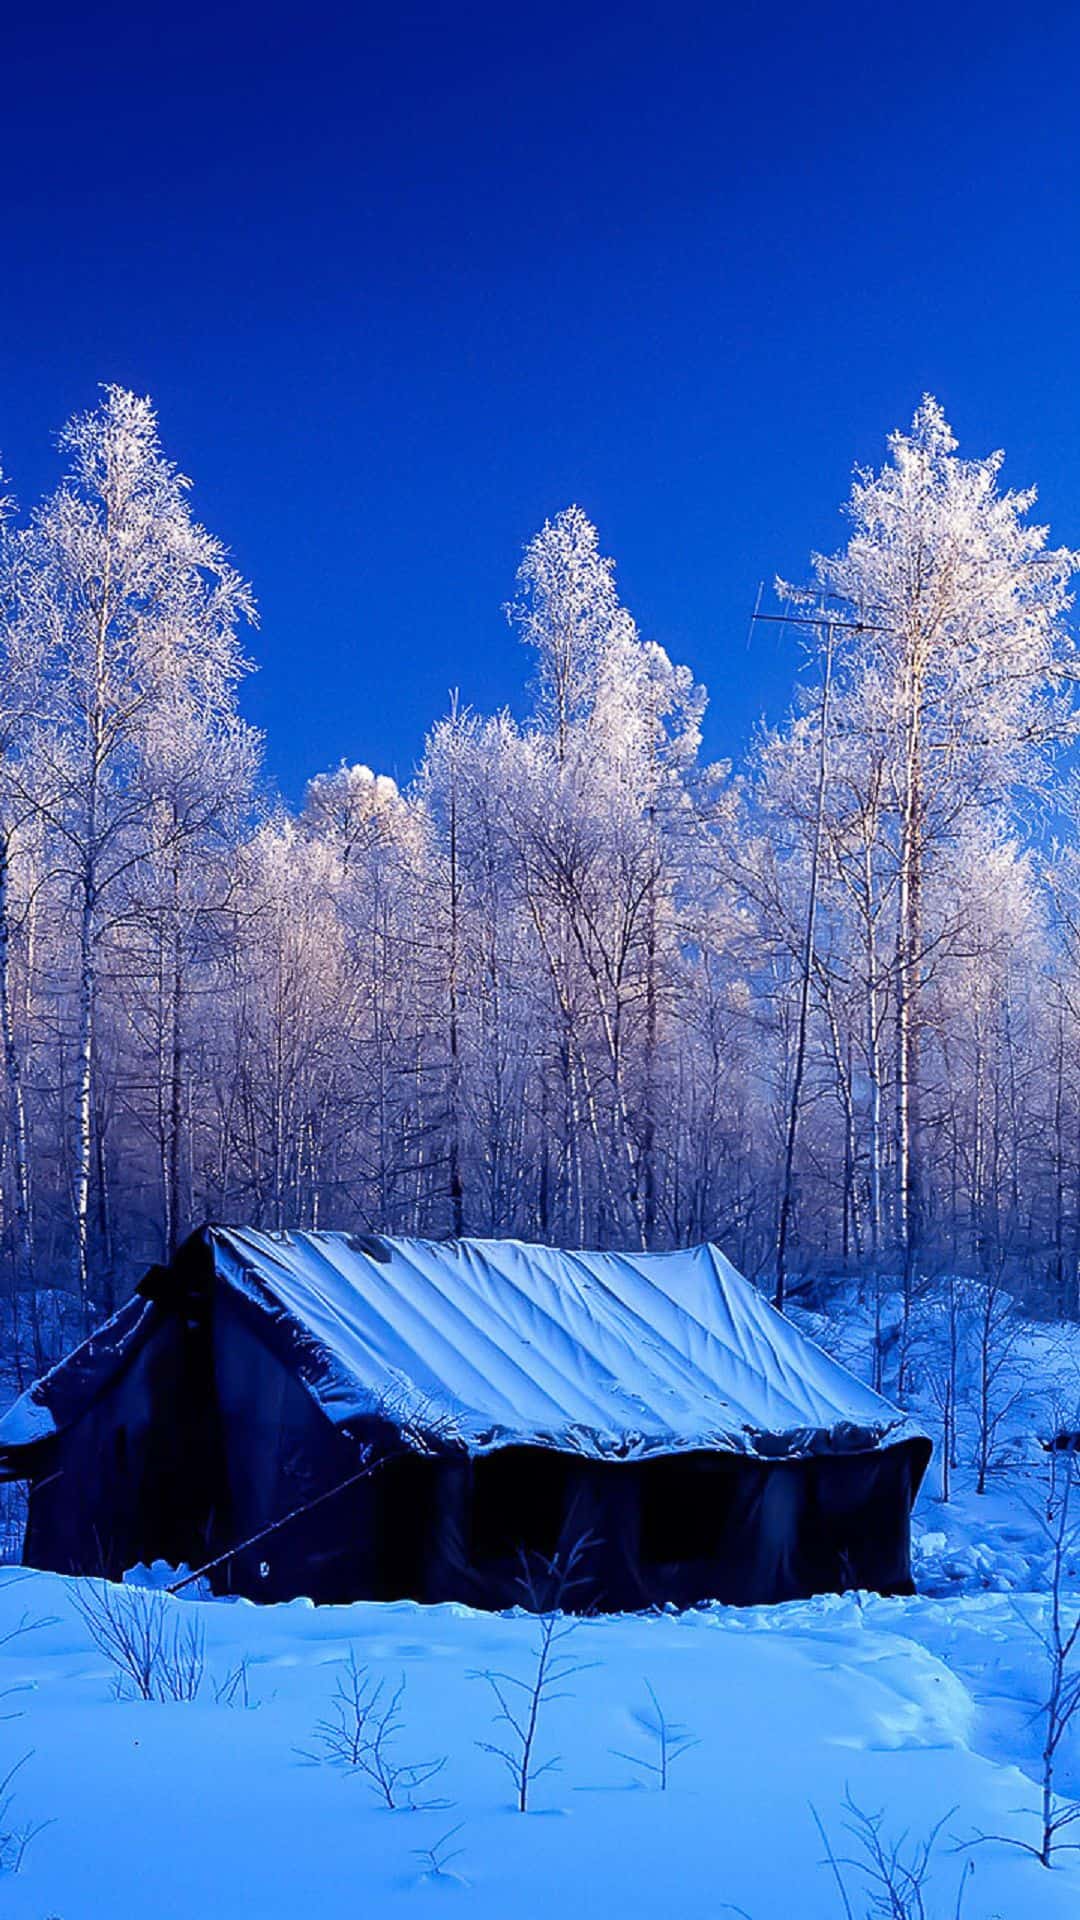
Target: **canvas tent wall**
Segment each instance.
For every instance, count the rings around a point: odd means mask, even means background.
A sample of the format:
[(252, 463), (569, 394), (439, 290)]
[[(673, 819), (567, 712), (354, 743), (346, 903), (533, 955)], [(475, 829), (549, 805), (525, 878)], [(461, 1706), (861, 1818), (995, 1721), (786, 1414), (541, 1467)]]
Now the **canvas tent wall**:
[(856, 1586), (908, 1590), (910, 1510), (931, 1449), (920, 1429), (799, 1334), (710, 1245), (666, 1254), (580, 1253), (494, 1241), (431, 1242), (329, 1233), (273, 1233), (209, 1227), (189, 1239), (169, 1268), (153, 1268), (125, 1309), (27, 1393), (0, 1425), (0, 1473), (30, 1481), (27, 1562), (61, 1571), (110, 1573), (159, 1557), (196, 1566), (227, 1555), (213, 1577), (219, 1587), (266, 1599), (400, 1597), (505, 1605), (518, 1600), (518, 1549), (550, 1555), (585, 1533), (591, 1540), (579, 1602), (617, 1608), (703, 1599), (767, 1601)]

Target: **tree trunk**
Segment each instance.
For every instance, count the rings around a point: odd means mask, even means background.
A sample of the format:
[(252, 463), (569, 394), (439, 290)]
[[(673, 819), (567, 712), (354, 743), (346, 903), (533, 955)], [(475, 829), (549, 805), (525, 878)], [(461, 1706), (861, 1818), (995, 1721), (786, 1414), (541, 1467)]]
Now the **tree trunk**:
[(642, 1183), (642, 1238), (645, 1248), (653, 1247), (657, 1223), (656, 1133), (656, 1076), (659, 1021), (658, 966), (658, 924), (656, 826), (656, 808), (652, 805), (649, 810), (651, 834), (654, 842), (647, 903), (644, 1090), (641, 1161)]
[(828, 767), (828, 725), (832, 675), (833, 633), (831, 625), (827, 631), (820, 727), (819, 756), (814, 828), (802, 959), (795, 1063), (786, 1130), (782, 1186), (776, 1240), (774, 1306), (783, 1310), (786, 1288), (786, 1256), (793, 1195), (794, 1162), (807, 1048), (811, 978), (815, 961), (816, 912), (824, 822), (824, 814)]
[(0, 1034), (3, 1046), (9, 1129), (14, 1158), (14, 1201), (16, 1256), (13, 1292), (13, 1344), (18, 1383), (22, 1384), (22, 1360), (19, 1305), (20, 1288), (25, 1288), (31, 1300), (32, 1318), (36, 1321), (33, 1302), (35, 1282), (32, 1193), (28, 1136), (20, 1057), (15, 1033), (11, 986), (10, 943), (10, 836), (5, 832), (0, 839)]
[[(464, 1198), (461, 1151), (461, 1076), (459, 1022), (459, 919), (460, 911), (457, 818), (457, 775), (456, 747), (451, 772), (449, 825), (450, 841), (450, 944), (448, 976), (449, 1016), (449, 1141), (450, 1189), (453, 1235), (460, 1240), (465, 1231)], [(452, 721), (455, 726), (457, 718), (455, 710)]]
[(92, 873), (86, 870), (83, 876), (79, 949), (79, 995), (75, 1077), (75, 1159), (74, 1170), (75, 1276), (83, 1319), (88, 1331), (90, 1320), (88, 1226), (92, 1157), (92, 1086), (94, 1051), (96, 985), (96, 941), (94, 893)]
[[(181, 1234), (181, 1147), (183, 1127), (183, 1084), (184, 1062), (183, 1027), (183, 952), (177, 905), (171, 952), (170, 1037), (168, 1128), (168, 1173), (166, 1206), (167, 1228), (167, 1258), (171, 1260), (177, 1249)], [(174, 881), (178, 884), (178, 876), (174, 873)]]
[(87, 719), (86, 808), (80, 879), (79, 997), (74, 1098), (75, 1150), (73, 1191), (75, 1236), (74, 1261), (76, 1283), (84, 1322), (89, 1331), (90, 1315), (88, 1225), (92, 1159), (92, 1095), (96, 1025), (98, 872), (101, 792), (105, 751), (106, 647), (112, 602), (112, 506), (106, 502), (101, 592), (96, 613), (92, 690)]
[(911, 1311), (917, 1255), (920, 1198), (919, 1133), (919, 1081), (921, 926), (921, 675), (915, 641), (907, 672), (908, 680), (904, 783), (902, 800), (897, 943), (896, 1122), (896, 1204), (897, 1234), (902, 1261), (902, 1320), (898, 1393), (905, 1392)]

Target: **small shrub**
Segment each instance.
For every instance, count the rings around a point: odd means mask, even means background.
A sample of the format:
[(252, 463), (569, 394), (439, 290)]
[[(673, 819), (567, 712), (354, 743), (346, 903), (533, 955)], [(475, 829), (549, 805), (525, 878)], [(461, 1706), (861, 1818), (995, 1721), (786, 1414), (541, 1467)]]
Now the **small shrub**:
[(96, 1647), (114, 1665), (118, 1695), (152, 1701), (191, 1702), (199, 1696), (205, 1675), (205, 1635), (199, 1618), (180, 1604), (175, 1605), (156, 1590), (139, 1587), (116, 1588), (103, 1581), (86, 1581), (76, 1590), (74, 1604)]
[[(844, 1803), (844, 1830), (855, 1848), (852, 1854), (839, 1858), (816, 1808), (810, 1807), (827, 1855), (824, 1864), (832, 1871), (845, 1920), (939, 1920), (960, 1920), (963, 1897), (974, 1864), (969, 1861), (960, 1871), (955, 1898), (946, 1916), (944, 1910), (927, 1906), (928, 1883), (940, 1836), (950, 1813), (946, 1813), (923, 1840), (914, 1839), (906, 1830), (895, 1840), (887, 1835), (884, 1812), (868, 1813), (847, 1794)], [(855, 1879), (857, 1891), (852, 1894), (844, 1870)]]

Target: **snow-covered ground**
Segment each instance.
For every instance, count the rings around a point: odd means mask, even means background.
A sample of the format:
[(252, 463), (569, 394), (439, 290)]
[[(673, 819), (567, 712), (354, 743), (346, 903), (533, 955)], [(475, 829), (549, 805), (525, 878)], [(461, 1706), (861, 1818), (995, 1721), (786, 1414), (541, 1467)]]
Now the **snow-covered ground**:
[[(737, 1910), (755, 1920), (846, 1920), (813, 1813), (842, 1857), (857, 1851), (845, 1829), (845, 1797), (913, 1848), (939, 1824), (926, 1920), (952, 1920), (964, 1874), (963, 1920), (1073, 1920), (1080, 1911), (1080, 1851), (1049, 1871), (996, 1836), (1035, 1841), (1045, 1660), (1035, 1633), (1046, 1617), (1049, 1546), (1039, 1520), (1046, 1496), (1046, 1457), (1036, 1442), (1051, 1404), (1068, 1401), (1080, 1376), (1077, 1333), (1029, 1329), (1017, 1344), (1015, 1379), (987, 1495), (976, 1496), (971, 1468), (961, 1464), (945, 1507), (936, 1461), (919, 1501), (912, 1540), (919, 1595), (906, 1600), (854, 1594), (779, 1607), (583, 1620), (560, 1649), (580, 1668), (540, 1717), (537, 1760), (562, 1759), (536, 1780), (529, 1814), (515, 1811), (510, 1778), (484, 1744), (504, 1742), (485, 1671), (530, 1677), (538, 1629), (535, 1619), (405, 1603), (329, 1608), (163, 1599), (169, 1619), (197, 1623), (205, 1638), (206, 1675), (193, 1702), (117, 1699), (116, 1674), (79, 1613), (77, 1583), (0, 1567), (0, 1689), (9, 1689), (0, 1723), (0, 1773), (23, 1756), (0, 1833), (41, 1824), (18, 1873), (0, 1877), (0, 1911), (20, 1920), (96, 1920), (146, 1908), (159, 1920), (249, 1914), (260, 1919), (452, 1912), (477, 1919), (716, 1920)], [(396, 1762), (446, 1761), (409, 1807), (388, 1810), (362, 1775), (311, 1758), (350, 1656), (390, 1695), (404, 1679)], [(644, 1762), (656, 1760), (650, 1692), (696, 1743), (675, 1761), (664, 1793)], [(865, 1326), (851, 1310), (833, 1325), (801, 1315), (807, 1330), (865, 1375)], [(1062, 1747), (1059, 1786), (1080, 1800), (1080, 1727)], [(853, 1920), (877, 1911), (858, 1867), (845, 1867)], [(914, 1405), (936, 1432), (932, 1400), (916, 1391)], [(962, 1419), (961, 1457), (972, 1452), (970, 1406)], [(1080, 1550), (1066, 1582), (1080, 1596)], [(32, 1630), (4, 1639), (25, 1616)]]
[[(965, 1854), (950, 1849), (982, 1832), (1034, 1838), (1037, 1650), (1019, 1615), (1043, 1602), (994, 1593), (900, 1601), (852, 1595), (775, 1608), (584, 1620), (561, 1650), (583, 1666), (540, 1721), (539, 1759), (561, 1753), (562, 1765), (536, 1781), (533, 1812), (516, 1812), (509, 1778), (480, 1743), (501, 1738), (481, 1669), (528, 1675), (538, 1625), (531, 1618), (407, 1604), (322, 1608), (164, 1600), (174, 1618), (197, 1618), (205, 1631), (207, 1676), (195, 1702), (117, 1700), (114, 1673), (73, 1606), (74, 1582), (0, 1573), (0, 1634), (25, 1616), (47, 1622), (0, 1648), (0, 1685), (16, 1688), (0, 1738), (10, 1758), (34, 1750), (11, 1786), (17, 1798), (7, 1823), (52, 1821), (29, 1845), (22, 1871), (0, 1883), (3, 1910), (21, 1920), (93, 1920), (147, 1909), (159, 1920), (244, 1913), (259, 1917), (454, 1912), (495, 1920), (582, 1916), (717, 1918), (737, 1906), (757, 1920), (824, 1920), (841, 1912), (810, 1807), (813, 1803), (841, 1853), (845, 1793), (869, 1813), (884, 1809), (889, 1834), (922, 1836), (944, 1819), (930, 1914), (952, 1915), (960, 1872), (974, 1862), (964, 1909), (967, 1920), (1064, 1920), (1080, 1911), (1080, 1867), (1044, 1868), (996, 1840)], [(307, 1758), (349, 1653), (392, 1687), (406, 1679), (397, 1757), (408, 1764), (446, 1756), (446, 1766), (416, 1797), (446, 1804), (389, 1811), (362, 1777)], [(665, 1711), (699, 1741), (674, 1764), (666, 1793), (622, 1755), (656, 1756), (640, 1717), (651, 1713), (647, 1681)], [(215, 1701), (215, 1689), (244, 1659), (248, 1705)]]

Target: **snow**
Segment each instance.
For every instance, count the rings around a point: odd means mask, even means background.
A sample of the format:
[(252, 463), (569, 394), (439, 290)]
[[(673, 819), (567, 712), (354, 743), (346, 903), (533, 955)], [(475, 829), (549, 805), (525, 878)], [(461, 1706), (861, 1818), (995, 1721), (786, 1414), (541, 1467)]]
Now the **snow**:
[(48, 1438), (57, 1431), (56, 1421), (49, 1409), (32, 1388), (17, 1400), (0, 1421), (0, 1445), (6, 1448), (29, 1446)]
[[(0, 1728), (6, 1753), (34, 1752), (17, 1778), (16, 1820), (49, 1821), (1, 1892), (12, 1920), (94, 1920), (151, 1906), (158, 1920), (250, 1913), (266, 1920), (317, 1910), (323, 1920), (364, 1912), (423, 1916), (444, 1906), (478, 1920), (569, 1920), (578, 1915), (716, 1920), (733, 1903), (757, 1920), (833, 1920), (837, 1907), (810, 1804), (844, 1853), (844, 1794), (869, 1811), (886, 1810), (889, 1833), (923, 1836), (944, 1816), (931, 1910), (950, 1913), (961, 1866), (975, 1862), (965, 1909), (968, 1920), (1062, 1920), (1078, 1911), (1080, 1868), (1043, 1869), (1024, 1853), (993, 1840), (964, 1855), (949, 1850), (979, 1833), (1034, 1835), (1036, 1731), (1027, 1702), (1038, 1697), (1036, 1644), (1005, 1596), (888, 1600), (854, 1594), (781, 1607), (584, 1620), (564, 1646), (581, 1668), (541, 1720), (541, 1755), (562, 1754), (561, 1767), (536, 1781), (533, 1813), (513, 1811), (505, 1773), (478, 1743), (498, 1737), (483, 1669), (526, 1674), (538, 1627), (533, 1619), (403, 1603), (315, 1609), (303, 1601), (277, 1607), (162, 1599), (172, 1618), (198, 1621), (205, 1632), (209, 1678), (195, 1703), (117, 1700), (113, 1674), (73, 1606), (74, 1582), (8, 1573), (0, 1577), (0, 1635), (25, 1615), (52, 1621), (0, 1647), (0, 1685), (29, 1689), (10, 1700), (22, 1716)], [(402, 1760), (448, 1759), (426, 1792), (447, 1805), (389, 1812), (360, 1778), (304, 1757), (349, 1652), (393, 1687), (404, 1677)], [(699, 1743), (674, 1762), (667, 1792), (652, 1790), (626, 1756), (644, 1752), (647, 1687)], [(244, 1660), (249, 1705), (216, 1703), (213, 1689)], [(437, 1874), (425, 1849), (451, 1861)]]
[(428, 1431), (446, 1427), (474, 1453), (522, 1440), (593, 1454), (629, 1455), (702, 1446), (748, 1453), (763, 1435), (784, 1435), (794, 1452), (851, 1425), (892, 1440), (909, 1437), (919, 1429), (778, 1315), (715, 1248), (707, 1245), (658, 1255), (570, 1252), (509, 1241), (386, 1239), (373, 1243), (330, 1232), (277, 1234), (216, 1228), (211, 1233), (219, 1277), (266, 1314), (305, 1329), (309, 1349), (300, 1364), (311, 1390), (339, 1424), (387, 1405), (398, 1421)]
[[(48, 1371), (11, 1405), (0, 1420), (0, 1456), (37, 1443), (63, 1427), (101, 1390), (119, 1366), (126, 1362), (153, 1330), (158, 1310), (147, 1300), (136, 1294), (66, 1357)], [(20, 1465), (17, 1458), (0, 1461), (5, 1476), (19, 1477)]]
[[(1014, 1469), (1007, 1480), (1002, 1475), (992, 1480), (984, 1497), (974, 1494), (974, 1471), (962, 1468), (956, 1475), (955, 1498), (943, 1507), (935, 1487), (928, 1488), (917, 1510), (912, 1535), (912, 1575), (920, 1593), (936, 1597), (975, 1592), (1023, 1593), (1045, 1591), (1051, 1576), (1052, 1546), (1038, 1517), (1046, 1479), (1031, 1471)], [(1077, 1572), (1080, 1577), (1080, 1553), (1076, 1554)]]
[[(561, 1648), (580, 1668), (541, 1715), (538, 1758), (562, 1761), (535, 1781), (531, 1813), (515, 1812), (508, 1777), (482, 1743), (503, 1741), (484, 1672), (528, 1676), (538, 1629), (534, 1618), (408, 1603), (273, 1607), (162, 1594), (172, 1569), (132, 1568), (127, 1601), (164, 1607), (168, 1620), (196, 1624), (205, 1637), (207, 1673), (195, 1702), (118, 1699), (115, 1674), (75, 1606), (80, 1583), (0, 1568), (0, 1692), (10, 1689), (0, 1727), (0, 1769), (26, 1755), (6, 1825), (45, 1825), (0, 1893), (12, 1920), (98, 1920), (151, 1904), (157, 1920), (250, 1913), (266, 1920), (317, 1910), (321, 1920), (457, 1912), (474, 1920), (716, 1920), (738, 1908), (755, 1920), (836, 1920), (841, 1908), (813, 1816), (816, 1809), (838, 1853), (851, 1855), (844, 1800), (884, 1816), (888, 1838), (917, 1843), (943, 1821), (927, 1905), (929, 1920), (953, 1915), (960, 1874), (970, 1868), (963, 1920), (1067, 1920), (1080, 1911), (1080, 1854), (1064, 1852), (1052, 1872), (1004, 1839), (1036, 1840), (1049, 1546), (1041, 1524), (1047, 1461), (1036, 1442), (1050, 1410), (1068, 1402), (1077, 1376), (1080, 1329), (1024, 1329), (996, 1471), (981, 1498), (967, 1463), (954, 1474), (954, 1499), (943, 1505), (935, 1465), (918, 1499), (912, 1538), (918, 1595), (902, 1599), (855, 1593), (772, 1607), (703, 1609), (583, 1620)], [(310, 1758), (350, 1654), (392, 1693), (405, 1680), (397, 1756), (403, 1763), (446, 1760), (413, 1809), (387, 1810), (360, 1776)], [(666, 1793), (648, 1772), (650, 1692), (695, 1744), (673, 1761)], [(840, 1323), (800, 1317), (855, 1367), (864, 1366), (867, 1324), (849, 1302)], [(1062, 1745), (1058, 1788), (1080, 1800), (1080, 1727)], [(1080, 1601), (1080, 1543), (1066, 1570), (1067, 1606)], [(855, 1920), (864, 1920), (865, 1888), (849, 1868)], [(8, 1637), (22, 1620), (43, 1624)]]

